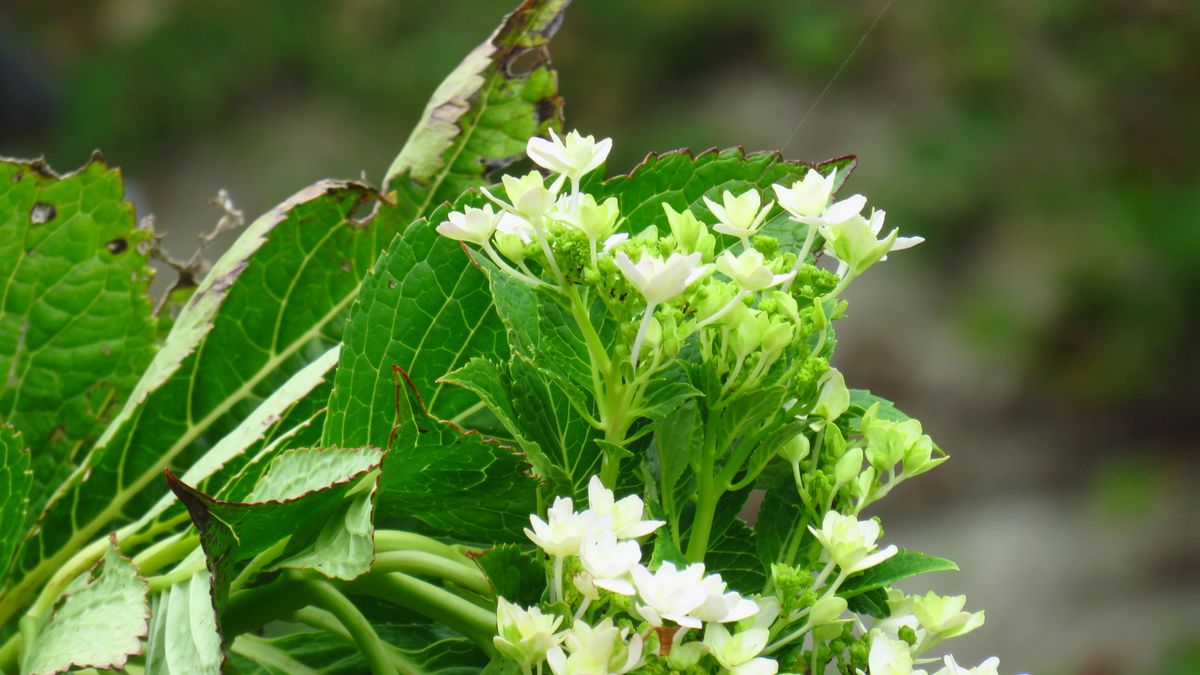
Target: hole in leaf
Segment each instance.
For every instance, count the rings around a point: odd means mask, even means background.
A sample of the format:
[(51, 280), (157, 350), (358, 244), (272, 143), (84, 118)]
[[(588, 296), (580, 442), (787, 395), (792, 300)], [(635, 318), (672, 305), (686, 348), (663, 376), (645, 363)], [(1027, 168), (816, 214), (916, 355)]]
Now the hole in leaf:
[(32, 208), (30, 214), (30, 220), (33, 225), (42, 225), (54, 219), (56, 215), (56, 208), (51, 205), (43, 203), (36, 203)]
[(389, 289), (395, 289), (397, 286), (397, 280), (393, 278), (394, 279), (389, 279), (387, 283)]
[(509, 78), (524, 77), (548, 60), (548, 51), (543, 47), (525, 49), (514, 52), (505, 63), (505, 72)]
[(129, 247), (125, 238), (116, 238), (106, 243), (106, 247), (114, 256), (123, 252)]

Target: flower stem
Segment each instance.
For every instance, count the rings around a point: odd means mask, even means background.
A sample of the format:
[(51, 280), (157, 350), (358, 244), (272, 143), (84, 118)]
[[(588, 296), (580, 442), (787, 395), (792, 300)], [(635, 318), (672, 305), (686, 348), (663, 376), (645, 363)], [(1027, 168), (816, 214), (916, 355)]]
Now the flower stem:
[(308, 578), (301, 582), (302, 586), (311, 596), (317, 605), (334, 615), (353, 637), (373, 675), (397, 675), (397, 671), (392, 664), (388, 651), (371, 624), (366, 618), (346, 597), (327, 581)]
[(656, 308), (656, 303), (649, 303), (646, 308), (632, 347), (631, 354), (631, 363), (635, 372), (638, 364), (641, 348), (645, 335), (647, 329), (653, 319), (653, 313)]
[(436, 577), (452, 583), (486, 597), (493, 597), (494, 591), (487, 579), (478, 569), (473, 570), (433, 554), (420, 551), (390, 551), (377, 553), (372, 569), (379, 573), (402, 572)]

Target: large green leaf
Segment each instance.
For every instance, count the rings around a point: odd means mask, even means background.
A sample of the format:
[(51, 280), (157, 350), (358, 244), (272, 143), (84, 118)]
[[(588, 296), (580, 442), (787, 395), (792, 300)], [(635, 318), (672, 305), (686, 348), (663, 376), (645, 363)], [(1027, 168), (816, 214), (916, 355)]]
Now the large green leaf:
[(454, 201), (466, 188), (482, 184), (487, 175), (522, 158), (527, 140), (562, 125), (562, 101), (557, 92), (557, 74), (549, 66), (548, 44), (560, 25), (563, 13), (570, 0), (526, 0), (444, 80), (432, 96), (422, 118), (387, 173), (384, 189), (396, 191), (399, 203), (407, 206), (414, 216), (443, 201)]
[(119, 555), (114, 545), (108, 549), (98, 573), (80, 575), (65, 590), (58, 606), (27, 647), (21, 669), (23, 673), (57, 673), (73, 668), (122, 669), (130, 656), (141, 653), (141, 639), (147, 635), (149, 614), (147, 598), (147, 585), (130, 562)]
[(382, 452), (373, 448), (352, 449), (298, 449), (279, 454), (243, 503), (217, 500), (167, 474), (172, 489), (188, 509), (197, 528), (214, 577), (215, 597), (223, 599), (239, 562), (247, 560), (287, 538), (287, 546), (274, 566), (312, 568), (332, 577), (351, 579), (368, 570), (373, 556), (373, 530), (371, 524), (371, 498), (377, 484)]
[(22, 434), (9, 424), (0, 424), (0, 578), (6, 578), (5, 574), (25, 527), (29, 491), (31, 486), (30, 455), (24, 443)]
[(151, 487), (167, 467), (180, 473), (239, 425), (266, 398), (297, 372), (338, 343), (348, 307), (382, 243), (398, 229), (394, 210), (381, 204), (373, 217), (360, 221), (355, 215), (359, 208), (378, 199), (375, 191), (362, 183), (325, 181), (302, 191), (253, 223), (213, 268), (184, 308), (171, 333), (126, 404), (51, 507), (21, 556), (22, 569), (29, 572), (4, 606), (6, 615), (77, 549), (99, 533), (150, 508), (161, 492)]
[(536, 506), (536, 482), (528, 473), (529, 465), (513, 450), (474, 431), (465, 431), (456, 425), (436, 418), (426, 408), (413, 381), (397, 368), (393, 395), (395, 411), (391, 446), (386, 457), (377, 506), (377, 521), (380, 526), (410, 528), (422, 524), (438, 535), (481, 544), (525, 542), (523, 530)]
[[(466, 389), (443, 386), (438, 379), (477, 355), (507, 354), (500, 323), (493, 310), (487, 278), (473, 263), (458, 243), (439, 235), (431, 223), (423, 220), (413, 223), (393, 243), (364, 282), (346, 332), (325, 425), (324, 444), (346, 446), (369, 444), (386, 448), (396, 420), (396, 391), (393, 367), (404, 368), (433, 413), (450, 419), (468, 408), (479, 399)], [(435, 211), (432, 221), (445, 216), (446, 207)]]
[(212, 577), (206, 569), (195, 574), (187, 580), (172, 586), (156, 595), (153, 602), (153, 619), (148, 640), (145, 669), (151, 675), (215, 675), (220, 672), (223, 659), (222, 643), (211, 593)]
[(522, 551), (517, 546), (509, 544), (494, 547), (476, 558), (476, 562), (487, 576), (498, 596), (525, 607), (533, 606), (540, 602), (546, 587), (546, 571), (544, 565), (532, 555)]
[(34, 450), (30, 516), (37, 514), (57, 484), (79, 462), (78, 450), (101, 433), (106, 422), (130, 392), (154, 353), (151, 301), (146, 292), (152, 274), (144, 251), (153, 232), (137, 228), (132, 205), (124, 201), (120, 174), (96, 157), (77, 172), (58, 177), (41, 161), (0, 160), (0, 378), (0, 421), (10, 422), (24, 433), (26, 445)]
[(626, 229), (635, 233), (652, 226), (665, 228), (666, 224), (662, 203), (667, 203), (677, 210), (688, 208), (709, 222), (716, 222), (701, 199), (705, 196), (720, 202), (722, 191), (729, 190), (736, 194), (752, 188), (767, 190), (773, 183), (787, 183), (801, 179), (811, 167), (823, 173), (838, 172), (839, 183), (848, 176), (854, 165), (854, 157), (844, 157), (817, 164), (786, 160), (778, 153), (747, 153), (739, 147), (720, 151), (711, 150), (695, 155), (685, 150), (649, 155), (628, 176), (619, 176), (602, 182), (594, 174), (584, 188), (598, 199), (614, 196), (619, 198), (622, 215), (626, 218)]

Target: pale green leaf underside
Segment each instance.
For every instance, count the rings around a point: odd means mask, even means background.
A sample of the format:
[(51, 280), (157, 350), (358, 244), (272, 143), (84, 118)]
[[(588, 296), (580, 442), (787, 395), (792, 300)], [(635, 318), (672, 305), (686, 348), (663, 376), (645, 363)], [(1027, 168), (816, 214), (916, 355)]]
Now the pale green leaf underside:
[(65, 598), (26, 651), (22, 672), (36, 674), (61, 672), (71, 668), (92, 667), (102, 669), (123, 667), (130, 656), (141, 653), (141, 639), (147, 635), (149, 612), (146, 581), (138, 577), (132, 564), (110, 547), (98, 574), (90, 577), (86, 573), (74, 581), (64, 592)]
[(146, 673), (153, 675), (215, 675), (221, 671), (223, 652), (211, 595), (211, 576), (208, 571), (200, 571), (186, 581), (175, 585), (155, 596), (153, 606), (153, 622), (148, 642), (146, 661)]
[(58, 483), (81, 458), (83, 445), (99, 436), (106, 420), (123, 402), (152, 356), (154, 329), (150, 318), (152, 302), (146, 292), (152, 274), (143, 249), (152, 232), (137, 229), (132, 206), (124, 200), (120, 173), (96, 158), (74, 174), (55, 176), (43, 163), (0, 159), (0, 379), (0, 421), (8, 421), (24, 433), (26, 445), (33, 449), (34, 480), (31, 495), (31, 515), (36, 515)]

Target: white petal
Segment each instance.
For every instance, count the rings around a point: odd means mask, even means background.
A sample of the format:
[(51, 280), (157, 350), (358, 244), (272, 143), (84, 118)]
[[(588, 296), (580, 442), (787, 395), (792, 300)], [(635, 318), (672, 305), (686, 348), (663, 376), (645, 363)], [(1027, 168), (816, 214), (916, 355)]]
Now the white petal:
[(634, 586), (626, 579), (617, 578), (615, 579), (593, 579), (594, 586), (622, 595), (629, 596), (634, 596), (637, 592)]
[(831, 224), (839, 224), (855, 216), (859, 215), (866, 204), (866, 197), (857, 194), (845, 199), (834, 203), (827, 208), (820, 219)]

